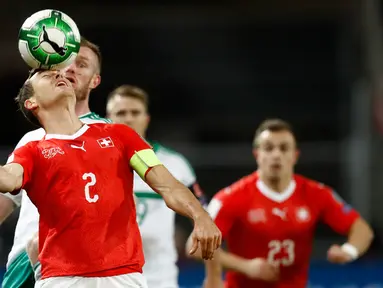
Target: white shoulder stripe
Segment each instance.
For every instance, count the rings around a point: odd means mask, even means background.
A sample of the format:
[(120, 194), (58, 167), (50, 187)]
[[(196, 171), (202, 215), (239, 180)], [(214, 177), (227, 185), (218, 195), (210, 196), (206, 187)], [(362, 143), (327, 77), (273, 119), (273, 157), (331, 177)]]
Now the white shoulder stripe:
[(214, 220), (218, 214), (220, 210), (222, 207), (222, 203), (221, 201), (214, 198), (213, 198), (209, 204), (207, 208), (207, 211), (212, 218)]

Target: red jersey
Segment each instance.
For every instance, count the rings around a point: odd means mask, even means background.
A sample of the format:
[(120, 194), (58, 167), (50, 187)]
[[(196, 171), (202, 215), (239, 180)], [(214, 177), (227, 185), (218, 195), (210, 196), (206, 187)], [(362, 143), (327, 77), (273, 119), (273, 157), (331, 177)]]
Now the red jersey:
[(24, 177), (22, 186), (40, 213), (39, 230), (39, 258), (42, 269), (42, 278), (58, 276), (82, 276), (97, 277), (117, 275), (134, 272), (141, 272), (144, 262), (141, 238), (137, 222), (133, 193), (133, 172), (129, 161), (136, 151), (152, 149), (139, 135), (126, 125), (116, 124), (93, 124), (83, 126), (75, 135), (46, 135), (43, 140), (31, 142), (15, 151), (12, 162), (21, 164), (24, 169)]
[(280, 266), (280, 279), (278, 283), (271, 284), (267, 282), (252, 280), (240, 273), (229, 271), (226, 275), (226, 287), (235, 288), (248, 288), (252, 287), (263, 288), (283, 288), (288, 287), (301, 288), (306, 287), (307, 283), (309, 265), (314, 233), (318, 221), (323, 221), (339, 234), (347, 234), (351, 226), (360, 215), (337, 197), (329, 187), (301, 176), (295, 175), (288, 188), (282, 193), (275, 192), (268, 188), (258, 177), (257, 171), (219, 192), (210, 203), (208, 209), (215, 221), (228, 245), (228, 250), (232, 253), (247, 259), (252, 259), (258, 257), (265, 259)]

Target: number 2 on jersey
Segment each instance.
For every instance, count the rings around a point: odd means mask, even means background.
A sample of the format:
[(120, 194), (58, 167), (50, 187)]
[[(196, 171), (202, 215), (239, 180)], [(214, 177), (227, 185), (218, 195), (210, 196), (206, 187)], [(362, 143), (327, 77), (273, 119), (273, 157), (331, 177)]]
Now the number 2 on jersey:
[(88, 180), (89, 177), (90, 179), (90, 181), (86, 183), (84, 190), (85, 192), (85, 196), (86, 200), (90, 203), (94, 203), (98, 201), (99, 197), (96, 193), (92, 198), (90, 195), (90, 187), (94, 186), (96, 183), (96, 178), (95, 174), (91, 173), (84, 173), (82, 177), (83, 180)]
[[(287, 239), (282, 241), (276, 240), (274, 240), (270, 241), (268, 245), (269, 249), (268, 258), (268, 262), (273, 264), (285, 266), (289, 266), (293, 264), (295, 259), (295, 242), (289, 239)], [(282, 257), (278, 257), (279, 253), (283, 253)]]

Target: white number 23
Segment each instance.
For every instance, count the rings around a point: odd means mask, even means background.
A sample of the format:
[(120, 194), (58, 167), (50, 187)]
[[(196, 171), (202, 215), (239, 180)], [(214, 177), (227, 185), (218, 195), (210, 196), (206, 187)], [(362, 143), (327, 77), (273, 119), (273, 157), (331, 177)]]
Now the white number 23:
[(96, 183), (96, 178), (95, 174), (91, 173), (84, 173), (82, 177), (83, 180), (88, 180), (89, 177), (90, 179), (90, 181), (86, 183), (84, 190), (86, 200), (90, 203), (94, 203), (98, 201), (99, 197), (97, 194), (93, 194), (95, 195), (92, 197), (90, 195), (90, 187), (94, 186)]
[[(295, 245), (294, 241), (287, 239), (282, 241), (276, 240), (270, 241), (268, 245), (269, 250), (268, 257), (268, 262), (273, 264), (285, 266), (289, 266), (293, 264), (295, 259)], [(283, 257), (279, 258), (276, 254), (282, 253), (280, 252), (284, 253)]]

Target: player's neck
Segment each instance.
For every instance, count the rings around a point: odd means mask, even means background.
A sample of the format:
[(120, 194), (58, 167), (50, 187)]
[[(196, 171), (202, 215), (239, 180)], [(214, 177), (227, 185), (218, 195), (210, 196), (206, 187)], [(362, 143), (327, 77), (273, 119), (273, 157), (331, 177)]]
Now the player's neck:
[(259, 173), (260, 177), (260, 181), (261, 179), (265, 184), (268, 187), (273, 191), (281, 193), (287, 189), (290, 184), (292, 179), (292, 175), (286, 175), (282, 177), (274, 178), (267, 177), (261, 173)]
[(89, 107), (89, 103), (88, 100), (81, 100), (76, 102), (75, 111), (76, 115), (79, 117), (83, 115), (87, 114), (91, 112)]
[(75, 113), (74, 109), (63, 108), (61, 107), (56, 109), (50, 109), (50, 111), (45, 113), (41, 113), (41, 117), (44, 129), (47, 134), (72, 135), (74, 134), (82, 127), (83, 123), (79, 120), (77, 115)]

